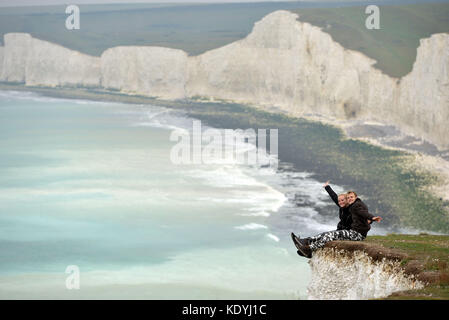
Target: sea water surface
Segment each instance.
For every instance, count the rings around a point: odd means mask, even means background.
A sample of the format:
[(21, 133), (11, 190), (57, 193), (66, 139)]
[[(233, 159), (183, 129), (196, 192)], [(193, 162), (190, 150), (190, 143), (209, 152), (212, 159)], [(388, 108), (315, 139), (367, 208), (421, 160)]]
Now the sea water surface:
[[(306, 259), (298, 256), (290, 238), (291, 231), (307, 235), (334, 229), (337, 223), (337, 209), (323, 190), (322, 183), (311, 179), (311, 173), (291, 171), (288, 164), (280, 164), (278, 169), (230, 163), (176, 165), (170, 160), (170, 151), (176, 143), (169, 138), (174, 129), (192, 129), (192, 120), (175, 111), (155, 106), (52, 98), (29, 92), (0, 91), (0, 299), (39, 299), (43, 298), (86, 299), (306, 299), (310, 271)], [(70, 288), (71, 271), (74, 265), (79, 271), (79, 288)], [(336, 216), (321, 217), (316, 211), (327, 206)]]

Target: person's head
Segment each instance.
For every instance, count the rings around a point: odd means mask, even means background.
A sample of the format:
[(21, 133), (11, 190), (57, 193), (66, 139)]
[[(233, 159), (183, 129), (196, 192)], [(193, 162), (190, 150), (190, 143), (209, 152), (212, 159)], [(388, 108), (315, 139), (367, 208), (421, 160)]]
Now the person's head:
[(338, 203), (339, 207), (341, 207), (342, 208), (347, 206), (348, 205), (347, 200), (347, 194), (342, 194), (338, 195)]
[(357, 198), (357, 194), (353, 191), (349, 191), (346, 193), (347, 197), (347, 201), (348, 205), (350, 205), (355, 202), (355, 201)]

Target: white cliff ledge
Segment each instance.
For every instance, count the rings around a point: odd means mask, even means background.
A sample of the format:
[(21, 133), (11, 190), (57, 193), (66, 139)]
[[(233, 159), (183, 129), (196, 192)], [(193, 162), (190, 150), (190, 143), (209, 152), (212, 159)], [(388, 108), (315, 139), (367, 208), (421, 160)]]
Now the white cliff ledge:
[(313, 300), (359, 300), (383, 298), (390, 296), (392, 293), (397, 292), (424, 288), (424, 283), (416, 279), (414, 275), (407, 274), (401, 266), (400, 260), (385, 258), (377, 261), (362, 250), (358, 250), (351, 252), (334, 248), (324, 248), (317, 251), (309, 262), (311, 268), (312, 274), (311, 280), (308, 287), (308, 299)]
[(400, 79), (390, 77), (373, 67), (375, 61), (359, 52), (345, 49), (319, 28), (297, 20), (297, 14), (282, 10), (271, 13), (255, 24), (253, 30), (246, 38), (190, 58), (184, 51), (158, 47), (144, 47), (134, 46), (109, 48), (99, 57), (93, 57), (44, 41), (32, 38), (29, 34), (14, 33), (5, 35), (5, 47), (0, 49), (0, 81), (24, 83), (31, 86), (68, 86), (101, 87), (130, 94), (136, 94), (164, 99), (180, 99), (200, 96), (249, 104), (262, 108), (275, 106), (295, 116), (313, 114), (340, 119), (353, 119), (372, 120), (397, 126), (406, 133), (428, 140), (441, 148), (449, 148), (449, 60), (449, 34), (441, 32), (421, 41), (412, 72)]
[(391, 234), (384, 236), (370, 236), (364, 241), (335, 241), (329, 242), (321, 249), (317, 250), (309, 261), (312, 272), (312, 277), (308, 287), (308, 299), (424, 299), (448, 299), (449, 269), (449, 249), (447, 245), (449, 236), (445, 235), (432, 235), (421, 233), (419, 234)]

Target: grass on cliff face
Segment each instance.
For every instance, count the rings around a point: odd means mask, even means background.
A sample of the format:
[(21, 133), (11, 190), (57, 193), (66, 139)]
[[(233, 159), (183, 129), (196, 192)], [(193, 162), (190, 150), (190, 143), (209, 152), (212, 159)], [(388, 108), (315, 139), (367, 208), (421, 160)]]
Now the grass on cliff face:
[(402, 262), (404, 268), (410, 261), (415, 260), (421, 262), (423, 267), (423, 271), (438, 272), (438, 278), (436, 282), (431, 284), (423, 289), (419, 290), (414, 290), (396, 293), (386, 299), (449, 299), (449, 236), (421, 234), (416, 235), (391, 234), (386, 236), (368, 236), (365, 242), (370, 243), (379, 244), (387, 248), (398, 249), (406, 253), (410, 257)]

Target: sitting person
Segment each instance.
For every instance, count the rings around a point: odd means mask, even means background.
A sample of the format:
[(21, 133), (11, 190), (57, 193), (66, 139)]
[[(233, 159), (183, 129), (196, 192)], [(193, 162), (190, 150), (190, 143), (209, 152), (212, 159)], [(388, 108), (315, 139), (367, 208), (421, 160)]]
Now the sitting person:
[[(349, 212), (347, 198), (347, 194), (345, 193), (337, 195), (330, 186), (328, 180), (323, 186), (328, 193), (331, 198), (339, 208), (339, 216), (340, 220), (337, 226), (337, 230), (350, 230), (352, 222), (351, 214)], [(297, 240), (298, 239), (293, 232), (291, 235), (294, 242), (295, 242), (295, 236)], [(301, 241), (308, 241), (312, 238), (304, 238), (306, 239), (301, 239)], [(302, 254), (298, 249), (297, 253), (302, 256)], [(308, 242), (303, 242), (306, 243)]]
[(305, 239), (301, 239), (292, 232), (292, 238), (298, 250), (298, 254), (311, 259), (313, 251), (323, 247), (327, 242), (337, 240), (344, 240), (361, 241), (365, 239), (370, 228), (370, 224), (374, 221), (380, 222), (382, 218), (378, 216), (374, 216), (368, 212), (367, 206), (358, 198), (356, 192), (350, 191), (346, 193), (347, 207), (352, 220), (351, 224), (349, 229), (344, 229), (325, 232)]
[(337, 226), (337, 230), (350, 230), (352, 222), (351, 214), (349, 212), (347, 198), (347, 194), (341, 194), (337, 196), (337, 195), (330, 186), (328, 180), (323, 186), (328, 193), (331, 198), (336, 204), (339, 208), (339, 216), (340, 220)]

